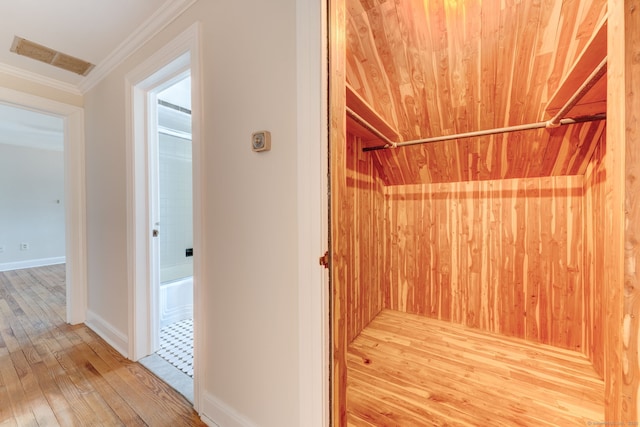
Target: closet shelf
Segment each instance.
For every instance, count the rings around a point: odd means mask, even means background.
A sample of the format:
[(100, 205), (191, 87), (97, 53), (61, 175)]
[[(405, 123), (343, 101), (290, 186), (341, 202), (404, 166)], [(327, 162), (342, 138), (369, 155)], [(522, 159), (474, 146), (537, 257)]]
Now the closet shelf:
[[(607, 16), (600, 23), (597, 30), (587, 43), (564, 80), (560, 84), (550, 99), (545, 110), (545, 119), (554, 116), (563, 107), (588, 79), (591, 74), (597, 69), (599, 65), (607, 56)], [(566, 117), (577, 117), (597, 114), (606, 112), (607, 86), (606, 71), (597, 81), (593, 82), (589, 90), (572, 109), (565, 114)]]
[[(392, 141), (397, 141), (401, 140), (399, 133), (366, 102), (355, 90), (352, 86), (346, 83), (346, 108), (354, 112), (372, 126), (386, 138)], [(349, 114), (347, 114), (347, 126), (350, 132), (359, 137), (365, 142), (374, 141), (378, 142), (384, 140), (370, 130)]]

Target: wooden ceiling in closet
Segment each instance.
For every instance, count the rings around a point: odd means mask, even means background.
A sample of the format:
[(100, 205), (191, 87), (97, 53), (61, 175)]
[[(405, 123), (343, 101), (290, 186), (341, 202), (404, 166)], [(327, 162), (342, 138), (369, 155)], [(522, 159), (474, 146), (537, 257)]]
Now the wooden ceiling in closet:
[[(346, 79), (349, 87), (347, 105), (364, 104), (374, 122), (387, 124), (394, 141), (405, 141), (537, 122), (548, 120), (577, 90), (589, 74), (606, 55), (606, 0), (347, 0)], [(604, 134), (605, 120), (551, 128), (441, 142), (370, 152), (385, 184), (392, 185), (583, 174), (596, 144)], [(599, 79), (567, 117), (571, 117), (606, 112), (606, 76)], [(381, 141), (348, 119), (350, 131), (362, 137), (365, 146), (380, 145)], [(361, 105), (353, 108), (359, 112), (364, 111)]]

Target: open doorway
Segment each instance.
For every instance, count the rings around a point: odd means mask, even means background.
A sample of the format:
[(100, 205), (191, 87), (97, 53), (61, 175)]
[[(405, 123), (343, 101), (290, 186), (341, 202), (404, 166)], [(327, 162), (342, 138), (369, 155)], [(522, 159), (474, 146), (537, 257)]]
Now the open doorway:
[[(192, 264), (192, 297), (187, 298), (188, 303), (172, 307), (173, 314), (182, 312), (188, 305), (192, 305), (193, 331), (193, 376), (188, 388), (191, 394), (178, 390), (193, 402), (195, 410), (199, 410), (202, 392), (200, 379), (204, 376), (202, 364), (198, 363), (202, 356), (199, 335), (199, 318), (202, 312), (201, 303), (201, 285), (204, 281), (202, 264), (200, 260), (204, 227), (202, 212), (202, 139), (201, 70), (198, 39), (199, 25), (194, 24), (138, 66), (127, 75), (127, 159), (128, 218), (129, 288), (129, 341), (128, 358), (137, 361), (155, 353), (160, 347), (160, 284), (162, 280), (160, 270), (161, 236), (170, 237), (170, 228), (160, 220), (160, 195), (155, 190), (161, 184), (153, 178), (157, 175), (159, 162), (152, 160), (158, 156), (159, 139), (166, 139), (183, 148), (189, 138), (188, 129), (175, 125), (168, 126), (158, 121), (158, 113), (170, 111), (187, 122), (188, 111), (191, 111), (192, 188), (192, 221), (191, 242), (174, 242), (170, 247), (179, 247), (180, 258)], [(190, 105), (175, 100), (162, 92), (180, 82), (184, 83), (189, 76), (190, 83), (185, 95), (190, 101)], [(184, 268), (176, 266), (175, 271)]]
[(151, 295), (155, 295), (151, 312), (153, 332), (152, 348), (155, 353), (140, 360), (145, 365), (193, 402), (193, 184), (191, 114), (191, 83), (188, 69), (150, 93), (151, 102), (155, 107), (155, 138), (150, 139), (149, 153), (151, 190), (151, 215), (153, 227)]
[(0, 271), (10, 271), (65, 263), (64, 141), (64, 122), (62, 118), (10, 105), (0, 104)]
[[(55, 205), (64, 216), (64, 258), (52, 257), (64, 261), (64, 272), (66, 292), (66, 322), (72, 324), (83, 323), (86, 319), (86, 241), (85, 199), (84, 146), (84, 112), (82, 108), (6, 88), (0, 88), (0, 102), (9, 106), (55, 117), (62, 121), (63, 129), (64, 187), (64, 197), (52, 199)], [(35, 248), (27, 242), (22, 241), (18, 243), (27, 243), (27, 250), (22, 250), (32, 255)], [(10, 182), (14, 182), (19, 178), (13, 177)]]

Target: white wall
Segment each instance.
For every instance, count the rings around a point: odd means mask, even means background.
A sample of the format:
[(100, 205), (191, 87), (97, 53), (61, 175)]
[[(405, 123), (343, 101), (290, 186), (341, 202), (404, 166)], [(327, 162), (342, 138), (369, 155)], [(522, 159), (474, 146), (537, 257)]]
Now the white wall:
[[(125, 75), (196, 20), (202, 22), (204, 87), (204, 185), (203, 206), (206, 225), (204, 262), (206, 283), (201, 284), (207, 308), (204, 319), (206, 366), (204, 415), (224, 426), (223, 420), (235, 419), (245, 424), (279, 427), (300, 426), (299, 415), (298, 221), (296, 90), (296, 0), (221, 2), (200, 0), (85, 95), (89, 309), (125, 337), (127, 333), (127, 294), (125, 144)], [(249, 149), (251, 132), (267, 129), (272, 133), (272, 152), (254, 153)]]
[(128, 308), (127, 294), (126, 197), (126, 174), (124, 146), (125, 135), (124, 114), (124, 78), (110, 76), (85, 96), (85, 143), (87, 255), (87, 305), (89, 318), (96, 316), (106, 322), (115, 336), (126, 341)]
[[(62, 151), (40, 149), (16, 145), (0, 144), (0, 245), (4, 250), (0, 255), (0, 269), (19, 268), (23, 266), (40, 265), (63, 260), (65, 255), (64, 171), (64, 160)], [(20, 243), (28, 243), (28, 250), (21, 250)]]

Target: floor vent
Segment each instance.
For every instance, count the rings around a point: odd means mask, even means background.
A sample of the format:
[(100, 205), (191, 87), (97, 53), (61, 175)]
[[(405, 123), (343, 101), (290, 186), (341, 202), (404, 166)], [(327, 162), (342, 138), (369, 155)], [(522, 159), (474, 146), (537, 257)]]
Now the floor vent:
[(90, 63), (66, 54), (57, 51), (47, 47), (17, 36), (15, 36), (12, 46), (10, 50), (15, 53), (73, 72), (80, 75), (85, 76), (93, 69), (94, 65)]

